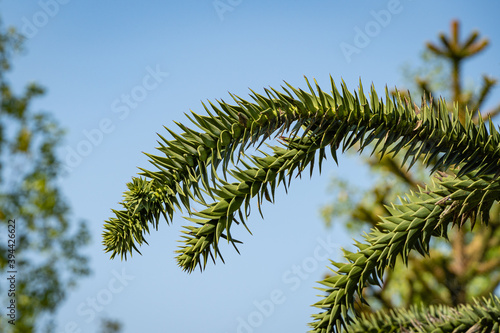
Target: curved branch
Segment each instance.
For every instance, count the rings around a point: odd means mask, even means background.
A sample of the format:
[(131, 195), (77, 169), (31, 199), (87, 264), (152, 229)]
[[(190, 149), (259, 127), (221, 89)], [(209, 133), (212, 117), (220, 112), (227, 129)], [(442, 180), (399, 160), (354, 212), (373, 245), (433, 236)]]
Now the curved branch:
[[(366, 283), (376, 283), (387, 265), (392, 266), (399, 254), (405, 259), (413, 248), (423, 254), (428, 252), (428, 242), (431, 236), (445, 236), (446, 227), (450, 222), (462, 224), (469, 217), (479, 216), (485, 220), (492, 201), (498, 198), (498, 185), (493, 181), (500, 168), (500, 136), (490, 121), (489, 132), (479, 116), (477, 127), (467, 114), (464, 125), (458, 121), (458, 109), (450, 114), (443, 99), (436, 106), (425, 104), (418, 108), (410, 99), (391, 98), (386, 89), (386, 100), (379, 99), (372, 85), (368, 99), (360, 83), (359, 92), (350, 93), (343, 82), (339, 92), (332, 79), (331, 94), (324, 93), (316, 84), (316, 91), (308, 84), (311, 93), (287, 85), (283, 93), (271, 88), (265, 90), (266, 96), (252, 92), (253, 104), (234, 95), (235, 106), (222, 101), (205, 108), (208, 116), (200, 116), (193, 112), (189, 118), (201, 131), (197, 131), (176, 123), (184, 132), (179, 135), (167, 129), (174, 139), (169, 141), (159, 135), (159, 155), (147, 154), (157, 171), (142, 170), (140, 177), (133, 179), (124, 195), (121, 210), (114, 210), (115, 216), (104, 224), (103, 244), (113, 259), (118, 254), (125, 258), (146, 241), (144, 235), (149, 232), (149, 224), (156, 228), (162, 215), (169, 224), (176, 208), (187, 210), (194, 225), (186, 226), (183, 244), (178, 252), (178, 265), (190, 272), (198, 266), (203, 270), (209, 258), (215, 259), (220, 254), (218, 246), (221, 236), (236, 247), (238, 242), (230, 233), (233, 222), (244, 224), (249, 214), (251, 198), (257, 197), (259, 209), (264, 198), (273, 202), (276, 187), (289, 181), (294, 173), (300, 174), (308, 166), (313, 170), (316, 160), (320, 169), (328, 149), (335, 161), (338, 147), (344, 151), (358, 143), (361, 151), (368, 147), (382, 155), (404, 153), (402, 165), (409, 161), (410, 168), (420, 157), (428, 167), (432, 161), (432, 171), (458, 166), (457, 179), (442, 181), (431, 190), (409, 195), (407, 203), (388, 209), (394, 216), (386, 217), (378, 229), (366, 237), (366, 244), (358, 244), (359, 252), (348, 254), (349, 264), (339, 266), (339, 275), (324, 281), (330, 296), (315, 305), (326, 310), (317, 316), (313, 327), (318, 331), (337, 329), (349, 322), (347, 312), (351, 309), (355, 290), (359, 292)], [(260, 144), (273, 136), (279, 136), (284, 147), (273, 147), (273, 155), (247, 157), (244, 153), (250, 145)], [(195, 212), (190, 211), (193, 203), (203, 204), (207, 209)], [(227, 183), (227, 175), (232, 176), (237, 182)], [(215, 202), (207, 204), (207, 195)], [(236, 169), (228, 168), (230, 162)]]
[(478, 219), (487, 222), (489, 217), (489, 210), (492, 204), (500, 199), (500, 183), (496, 182), (491, 176), (473, 177), (469, 175), (455, 178), (447, 177), (435, 184), (432, 189), (420, 189), (420, 193), (413, 193), (404, 198), (404, 204), (396, 206), (388, 207), (391, 215), (383, 218), (377, 229), (373, 228), (370, 234), (366, 235), (364, 243), (355, 244), (360, 251), (354, 253), (345, 251), (348, 264), (331, 262), (337, 268), (336, 275), (319, 282), (328, 288), (322, 289), (328, 295), (322, 300), (313, 305), (326, 311), (313, 316), (316, 321), (310, 324), (316, 332), (329, 331), (333, 326), (337, 332), (352, 321), (347, 312), (353, 308), (353, 300), (356, 292), (361, 297), (363, 288), (368, 284), (379, 284), (386, 267), (393, 267), (399, 255), (407, 265), (410, 251), (415, 250), (423, 255), (427, 255), (429, 251), (429, 244), (431, 237), (445, 237), (449, 223), (457, 223), (462, 224), (469, 218), (473, 220)]

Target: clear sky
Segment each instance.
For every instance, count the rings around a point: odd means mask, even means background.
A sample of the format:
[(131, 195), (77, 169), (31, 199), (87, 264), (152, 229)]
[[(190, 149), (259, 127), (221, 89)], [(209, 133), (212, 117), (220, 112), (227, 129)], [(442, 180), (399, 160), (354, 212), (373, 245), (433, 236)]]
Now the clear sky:
[[(448, 32), (451, 19), (461, 19), (463, 35), (476, 28), (492, 42), (486, 52), (465, 65), (466, 82), (478, 81), (483, 72), (500, 79), (500, 3), (496, 1), (324, 1), (198, 0), (176, 1), (99, 1), (53, 0), (25, 1), (3, 0), (0, 4), (3, 24), (15, 26), (30, 37), (25, 44), (27, 52), (15, 60), (10, 82), (19, 89), (33, 80), (47, 87), (47, 94), (35, 103), (34, 108), (52, 112), (68, 134), (59, 154), (68, 168), (61, 185), (73, 209), (74, 218), (86, 219), (94, 240), (86, 252), (90, 255), (93, 275), (81, 281), (57, 314), (58, 332), (96, 332), (101, 317), (119, 319), (124, 325), (124, 332), (240, 332), (305, 332), (319, 291), (313, 289), (326, 272), (327, 257), (340, 260), (340, 246), (348, 246), (353, 240), (337, 225), (330, 229), (325, 228), (318, 209), (332, 199), (326, 190), (331, 176), (346, 177), (361, 187), (370, 181), (358, 160), (342, 159), (338, 168), (334, 163), (325, 167), (323, 174), (293, 182), (288, 195), (278, 193), (275, 205), (264, 205), (264, 221), (255, 213), (248, 222), (254, 236), (241, 229), (236, 234), (244, 242), (239, 256), (229, 247), (223, 252), (226, 264), (209, 265), (204, 273), (186, 274), (177, 267), (174, 253), (183, 219), (178, 215), (171, 227), (163, 223), (148, 238), (150, 246), (141, 247), (142, 256), (137, 255), (127, 262), (111, 261), (101, 245), (102, 225), (120, 200), (126, 184), (138, 171), (137, 167), (149, 167), (144, 152), (154, 153), (157, 133), (166, 134), (163, 125), (174, 128), (173, 121), (187, 121), (183, 113), (192, 110), (202, 112), (201, 101), (220, 98), (229, 99), (228, 91), (244, 97), (250, 88), (260, 92), (266, 86), (278, 87), (285, 81), (304, 89), (304, 75), (315, 79), (328, 90), (329, 74), (336, 80), (343, 78), (352, 90), (356, 88), (360, 77), (366, 87), (373, 82), (377, 89), (404, 85), (400, 67), (406, 63), (417, 65), (425, 42), (437, 39), (438, 31)], [(487, 106), (500, 102), (500, 89), (496, 88)]]

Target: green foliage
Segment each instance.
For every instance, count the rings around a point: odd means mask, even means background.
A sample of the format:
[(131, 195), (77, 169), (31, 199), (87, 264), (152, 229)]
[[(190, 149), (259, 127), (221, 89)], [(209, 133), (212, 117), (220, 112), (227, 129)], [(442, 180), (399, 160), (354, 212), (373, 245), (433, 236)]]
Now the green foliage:
[(471, 304), (461, 305), (457, 308), (440, 305), (436, 306), (412, 306), (409, 310), (401, 309), (391, 311), (388, 313), (379, 312), (374, 315), (368, 316), (364, 315), (354, 320), (347, 330), (350, 333), (364, 333), (415, 332), (421, 333), (430, 332), (498, 332), (500, 328), (498, 319), (500, 316), (500, 298), (493, 296), (482, 301), (476, 300)]
[[(431, 242), (430, 257), (410, 256), (408, 263), (404, 267), (396, 266), (394, 270), (386, 272), (380, 288), (369, 286), (363, 290), (363, 296), (372, 307), (357, 304), (356, 311), (368, 313), (376, 309), (390, 310), (400, 307), (408, 307), (412, 304), (439, 304), (456, 306), (470, 302), (475, 298), (487, 297), (496, 290), (500, 282), (500, 208), (498, 204), (494, 204), (491, 209), (488, 227), (478, 226), (473, 233), (467, 225), (463, 228), (450, 230), (449, 241), (437, 240)], [(427, 43), (426, 54), (432, 56), (424, 58), (424, 64), (411, 73), (412, 79), (416, 84), (416, 89), (411, 91), (412, 95), (426, 96), (431, 103), (436, 104), (435, 96), (444, 95), (449, 97), (447, 106), (451, 113), (459, 109), (459, 118), (464, 122), (466, 113), (475, 123), (480, 118), (485, 120), (500, 113), (500, 105), (491, 108), (483, 115), (478, 113), (478, 109), (485, 110), (484, 102), (497, 81), (485, 75), (479, 89), (466, 90), (462, 88), (461, 67), (466, 60), (484, 50), (488, 43), (487, 39), (479, 37), (479, 32), (474, 32), (464, 37), (464, 41), (459, 40), (459, 21), (452, 21), (450, 37), (440, 34), (438, 43)], [(411, 170), (405, 170), (400, 167), (400, 158), (386, 156), (382, 158), (376, 155), (363, 158), (371, 173), (370, 178), (379, 180), (361, 191), (354, 189), (350, 183), (335, 181), (333, 185), (336, 191), (342, 194), (344, 210), (338, 209), (339, 203), (334, 199), (331, 204), (323, 208), (326, 223), (346, 221), (346, 226), (356, 235), (370, 227), (377, 227), (380, 217), (390, 213), (385, 207), (398, 199), (397, 195), (411, 191), (417, 191), (419, 186), (430, 182), (429, 173), (421, 163), (417, 162)]]
[[(58, 176), (62, 168), (55, 154), (63, 133), (57, 124), (48, 114), (32, 112), (30, 108), (33, 99), (43, 94), (44, 90), (38, 84), (30, 83), (22, 94), (17, 94), (12, 90), (6, 77), (6, 72), (11, 69), (10, 59), (14, 52), (20, 49), (23, 38), (12, 29), (6, 32), (0, 30), (0, 107), (0, 233), (6, 235), (8, 220), (16, 220), (15, 268), (19, 272), (16, 276), (16, 298), (17, 315), (15, 327), (7, 323), (4, 314), (0, 317), (0, 331), (8, 333), (10, 328), (18, 332), (32, 332), (36, 329), (52, 328), (50, 324), (46, 327), (39, 321), (42, 316), (50, 315), (61, 305), (69, 288), (75, 285), (77, 280), (89, 273), (87, 258), (81, 253), (82, 247), (89, 242), (89, 235), (83, 223), (77, 225), (70, 222), (70, 210), (58, 186)], [(4, 277), (8, 268), (7, 241), (0, 243), (0, 270)], [(0, 295), (7, 298), (7, 291), (0, 288)], [(3, 298), (2, 304), (7, 304)]]
[[(157, 171), (142, 169), (142, 173), (129, 184), (122, 203), (123, 210), (114, 210), (115, 216), (105, 223), (104, 244), (113, 259), (118, 254), (125, 258), (144, 243), (150, 224), (156, 229), (161, 215), (170, 223), (175, 209), (184, 207), (192, 217), (186, 218), (194, 224), (186, 226), (177, 259), (180, 266), (189, 273), (197, 267), (204, 269), (209, 257), (213, 260), (220, 255), (218, 243), (222, 237), (235, 246), (240, 242), (231, 236), (231, 228), (235, 223), (244, 225), (250, 213), (251, 198), (256, 197), (259, 210), (264, 199), (274, 202), (275, 189), (280, 185), (287, 187), (294, 175), (300, 174), (307, 168), (321, 167), (328, 153), (336, 161), (339, 147), (344, 151), (356, 145), (360, 151), (367, 148), (383, 156), (402, 154), (402, 162), (410, 167), (420, 159), (434, 171), (439, 171), (440, 178), (434, 183), (406, 196), (402, 204), (388, 207), (389, 214), (358, 246), (359, 252), (345, 252), (346, 264), (334, 263), (336, 275), (323, 281), (326, 297), (314, 305), (322, 310), (311, 325), (316, 332), (337, 331), (352, 321), (349, 313), (354, 309), (355, 293), (362, 299), (362, 287), (379, 282), (386, 267), (395, 266), (397, 256), (406, 261), (411, 250), (427, 255), (431, 237), (446, 237), (448, 224), (461, 226), (468, 218), (487, 222), (489, 208), (500, 196), (498, 180), (500, 135), (491, 123), (488, 129), (482, 120), (476, 125), (466, 113), (464, 125), (459, 121), (458, 108), (450, 115), (444, 101), (424, 103), (419, 108), (409, 97), (391, 96), (387, 90), (385, 98), (380, 100), (373, 86), (367, 97), (361, 84), (358, 91), (351, 93), (343, 82), (340, 93), (332, 79), (330, 95), (317, 86), (314, 90), (308, 82), (310, 93), (287, 85), (282, 91), (267, 88), (264, 95), (252, 92), (253, 103), (233, 95), (235, 105), (221, 101), (206, 108), (207, 117), (193, 113), (187, 117), (202, 131), (197, 131), (177, 122), (183, 133), (179, 135), (167, 129), (174, 139), (167, 140), (160, 136), (159, 155), (148, 155)], [(273, 136), (281, 139), (282, 147), (272, 147), (272, 153), (261, 156), (247, 156), (243, 153), (253, 144), (260, 144)], [(207, 208), (194, 213), (190, 207), (196, 201)], [(226, 179), (229, 174), (235, 181), (230, 184)], [(215, 201), (207, 204), (207, 195)], [(230, 170), (229, 163), (236, 166)]]
[(122, 327), (123, 325), (118, 321), (110, 319), (102, 319), (101, 322), (100, 329), (100, 333), (118, 333), (122, 331)]
[(364, 242), (355, 244), (359, 250), (355, 253), (344, 250), (344, 257), (350, 262), (346, 264), (331, 262), (337, 267), (336, 274), (320, 282), (326, 286), (327, 298), (314, 305), (327, 310), (321, 314), (314, 317), (319, 321), (315, 325), (315, 329), (326, 328), (332, 325), (339, 327), (349, 321), (347, 312), (353, 307), (354, 299), (354, 293), (356, 292), (363, 302), (362, 291), (366, 284), (380, 284), (386, 267), (394, 267), (398, 255), (407, 264), (410, 253), (413, 249), (425, 256), (429, 254), (429, 244), (431, 237), (446, 237), (449, 223), (462, 225), (469, 217), (473, 222), (477, 219), (487, 224), (491, 205), (500, 199), (500, 185), (494, 176), (449, 176), (442, 173), (443, 178), (431, 187), (421, 189), (419, 193), (412, 193), (403, 199), (404, 204), (388, 207), (390, 215), (382, 218), (380, 223), (365, 238)]

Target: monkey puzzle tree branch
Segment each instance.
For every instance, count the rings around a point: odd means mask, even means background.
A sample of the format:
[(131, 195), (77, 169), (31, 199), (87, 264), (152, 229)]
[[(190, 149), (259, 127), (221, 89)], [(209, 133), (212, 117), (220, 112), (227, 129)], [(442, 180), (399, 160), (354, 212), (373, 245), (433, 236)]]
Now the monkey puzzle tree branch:
[[(373, 85), (367, 98), (361, 85), (357, 92), (351, 93), (343, 82), (340, 91), (331, 80), (331, 93), (324, 92), (317, 84), (314, 90), (307, 80), (310, 93), (287, 85), (283, 90), (265, 89), (265, 96), (252, 92), (253, 103), (232, 95), (235, 105), (221, 101), (204, 107), (208, 115), (202, 116), (192, 112), (188, 117), (199, 129), (195, 130), (176, 122), (183, 132), (179, 134), (167, 129), (174, 139), (168, 140), (159, 134), (159, 155), (147, 154), (156, 171), (144, 169), (129, 185), (120, 210), (114, 210), (115, 216), (105, 223), (103, 239), (106, 252), (111, 252), (112, 258), (119, 254), (125, 258), (145, 242), (150, 225), (157, 229), (161, 216), (170, 224), (175, 210), (185, 208), (191, 225), (186, 226), (177, 259), (179, 265), (188, 272), (198, 267), (203, 270), (209, 258), (214, 260), (221, 255), (218, 245), (221, 237), (236, 246), (239, 242), (230, 235), (235, 223), (245, 225), (253, 199), (257, 199), (259, 211), (263, 200), (274, 201), (275, 189), (280, 185), (287, 186), (294, 174), (299, 175), (309, 166), (311, 175), (315, 166), (320, 169), (328, 154), (337, 162), (337, 149), (344, 151), (356, 145), (360, 151), (368, 148), (382, 157), (387, 154), (400, 155), (410, 168), (419, 158), (428, 166), (432, 163), (432, 172), (458, 166), (457, 179), (441, 181), (425, 190), (410, 194), (403, 205), (387, 207), (392, 216), (384, 218), (380, 231), (375, 230), (358, 246), (360, 252), (348, 255), (349, 264), (342, 265), (338, 275), (324, 281), (330, 294), (315, 305), (325, 310), (312, 325), (316, 331), (336, 330), (350, 321), (346, 311), (352, 308), (354, 293), (369, 283), (376, 283), (385, 267), (393, 265), (398, 254), (406, 260), (410, 251), (414, 249), (425, 255), (430, 236), (445, 236), (446, 226), (451, 222), (462, 225), (468, 217), (485, 218), (484, 214), (498, 197), (493, 176), (500, 171), (500, 135), (490, 121), (488, 130), (480, 119), (477, 126), (467, 114), (462, 125), (458, 118), (458, 108), (450, 114), (443, 99), (434, 107), (425, 103), (419, 107), (409, 99), (391, 98), (387, 90), (385, 100), (379, 99)], [(272, 153), (261, 156), (248, 156), (244, 153), (251, 145), (259, 145), (275, 136), (282, 142), (282, 147), (272, 147)], [(200, 204), (206, 208), (193, 213), (192, 204)]]
[(394, 267), (397, 257), (401, 257), (404, 263), (408, 262), (410, 252), (414, 250), (425, 256), (429, 253), (429, 244), (431, 237), (445, 237), (449, 223), (462, 225), (467, 219), (488, 221), (490, 206), (500, 198), (500, 183), (494, 180), (492, 176), (474, 177), (466, 175), (461, 177), (447, 177), (430, 188), (422, 189), (417, 193), (412, 193), (403, 199), (404, 204), (388, 207), (392, 215), (383, 218), (377, 229), (372, 229), (371, 233), (365, 236), (364, 242), (355, 244), (360, 251), (354, 253), (346, 251), (345, 257), (349, 263), (331, 263), (337, 267), (336, 275), (319, 282), (327, 287), (322, 289), (328, 295), (314, 305), (326, 311), (314, 316), (316, 320), (312, 325), (315, 332), (332, 331), (338, 332), (352, 321), (348, 313), (353, 307), (353, 300), (356, 292), (361, 297), (363, 288), (368, 284), (378, 284), (381, 280), (386, 267)]
[(474, 119), (477, 118), (477, 111), (481, 109), (482, 105), (489, 94), (494, 85), (497, 83), (497, 79), (491, 78), (485, 75), (483, 75), (483, 83), (476, 102), (472, 105), (471, 111), (474, 112), (473, 115)]
[(490, 119), (495, 117), (496, 116), (500, 113), (500, 105), (498, 105), (486, 113), (483, 117), (483, 120), (486, 121)]
[(423, 306), (414, 306), (407, 310), (402, 309), (389, 312), (390, 313), (378, 312), (373, 315), (363, 315), (355, 319), (353, 323), (347, 330), (348, 333), (382, 332), (498, 332), (500, 325), (500, 300), (496, 296), (480, 299), (476, 299), (472, 305), (462, 305), (456, 308), (441, 305), (425, 307)]

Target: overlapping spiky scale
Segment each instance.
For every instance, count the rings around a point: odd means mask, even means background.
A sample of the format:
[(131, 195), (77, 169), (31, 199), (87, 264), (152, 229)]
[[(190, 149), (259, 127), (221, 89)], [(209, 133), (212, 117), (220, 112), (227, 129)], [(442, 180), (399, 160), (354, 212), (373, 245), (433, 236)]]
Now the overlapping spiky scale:
[(353, 322), (346, 331), (348, 333), (354, 333), (377, 332), (381, 333), (392, 332), (399, 332), (403, 331), (420, 333), (435, 332), (449, 333), (456, 332), (498, 332), (500, 329), (500, 299), (494, 295), (488, 298), (478, 299), (474, 300), (473, 304), (461, 305), (456, 308), (440, 305), (435, 306), (433, 305), (425, 307), (421, 306), (414, 306), (409, 309), (403, 309), (393, 310), (388, 313), (378, 312), (369, 316), (364, 315), (353, 320)]
[(362, 289), (369, 284), (376, 284), (380, 281), (386, 267), (394, 267), (398, 255), (407, 264), (410, 251), (416, 250), (423, 255), (427, 255), (429, 250), (429, 243), (432, 236), (445, 237), (449, 224), (469, 218), (478, 219), (487, 222), (489, 215), (489, 210), (494, 202), (500, 200), (500, 183), (491, 176), (477, 176), (465, 175), (458, 177), (453, 176), (442, 178), (430, 187), (411, 194), (406, 197), (403, 204), (387, 207), (390, 215), (383, 218), (377, 229), (373, 229), (371, 233), (365, 236), (365, 242), (356, 244), (359, 249), (356, 253), (345, 251), (345, 257), (348, 263), (333, 263), (337, 274), (320, 282), (326, 287), (322, 289), (327, 295), (324, 299), (313, 305), (324, 310), (321, 314), (312, 316), (317, 320), (311, 324), (314, 332), (340, 332), (341, 327), (346, 327), (352, 320), (347, 314), (353, 307), (354, 298), (356, 293), (362, 298)]
[[(460, 165), (459, 177), (471, 172), (481, 175), (496, 175), (500, 169), (500, 135), (492, 125), (488, 131), (481, 121), (477, 127), (469, 119), (465, 125), (460, 124), (456, 112), (450, 116), (443, 100), (434, 108), (430, 105), (417, 106), (410, 100), (390, 97), (387, 91), (385, 100), (379, 99), (373, 87), (367, 98), (360, 83), (358, 93), (351, 94), (343, 82), (339, 92), (332, 79), (330, 95), (316, 86), (316, 91), (309, 85), (311, 94), (288, 85), (281, 91), (266, 88), (264, 96), (254, 92), (250, 95), (254, 102), (250, 102), (235, 96), (233, 105), (221, 101), (216, 104), (204, 105), (207, 115), (202, 116), (192, 112), (188, 117), (198, 129), (192, 129), (182, 124), (177, 124), (183, 132), (178, 134), (167, 129), (174, 139), (168, 140), (159, 134), (159, 155), (147, 154), (156, 170), (141, 169), (140, 177), (133, 179), (124, 195), (121, 210), (113, 210), (115, 216), (105, 223), (103, 241), (107, 252), (111, 252), (112, 258), (119, 254), (124, 258), (144, 242), (150, 223), (156, 228), (161, 215), (170, 223), (176, 209), (185, 208), (190, 215), (192, 202), (199, 202), (206, 206), (192, 221), (195, 225), (187, 226), (178, 254), (178, 263), (184, 270), (191, 271), (197, 266), (203, 269), (209, 257), (220, 255), (218, 245), (221, 236), (236, 246), (238, 241), (232, 238), (230, 231), (233, 222), (244, 223), (249, 214), (251, 198), (256, 196), (259, 203), (265, 198), (271, 201), (278, 184), (288, 185), (284, 178), (303, 171), (308, 166), (313, 170), (316, 161), (320, 169), (328, 149), (335, 161), (338, 147), (346, 150), (358, 143), (361, 151), (373, 142), (376, 150), (384, 154), (397, 154), (404, 152), (403, 161), (410, 166), (422, 157), (425, 163), (432, 161), (433, 171)], [(352, 297), (351, 291), (360, 287), (351, 281), (347, 286), (347, 294), (338, 298), (327, 320), (323, 314), (318, 317), (331, 325), (337, 323), (342, 324)], [(263, 157), (247, 157), (244, 153), (250, 144), (258, 145), (276, 135), (284, 144), (284, 148), (273, 147), (274, 153)], [(486, 193), (481, 199), (474, 194), (469, 205), (462, 205), (458, 215), (465, 219), (470, 205), (479, 204), (483, 213), (488, 207)], [(391, 250), (376, 249), (370, 256), (384, 255), (389, 262), (399, 254), (405, 255), (411, 247), (406, 246), (400, 254), (393, 246)], [(425, 239), (413, 232), (411, 237), (419, 240), (417, 249), (425, 251)], [(376, 280), (377, 276), (368, 277), (357, 269), (351, 277)], [(423, 208), (414, 213), (434, 212), (431, 204), (422, 202)], [(223, 180), (228, 173), (238, 181), (230, 184)], [(208, 204), (205, 192), (216, 202)], [(441, 195), (439, 199), (430, 196), (429, 200), (445, 200)], [(464, 199), (453, 197), (452, 202)], [(388, 217), (384, 223), (394, 222)], [(231, 170), (229, 163), (237, 167)], [(451, 210), (452, 203), (446, 209)]]

